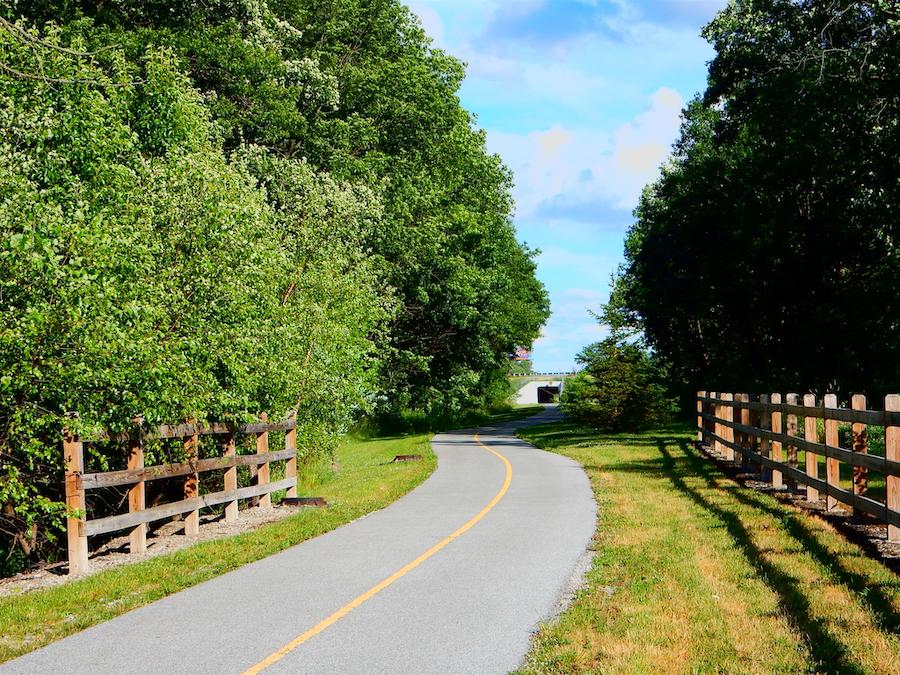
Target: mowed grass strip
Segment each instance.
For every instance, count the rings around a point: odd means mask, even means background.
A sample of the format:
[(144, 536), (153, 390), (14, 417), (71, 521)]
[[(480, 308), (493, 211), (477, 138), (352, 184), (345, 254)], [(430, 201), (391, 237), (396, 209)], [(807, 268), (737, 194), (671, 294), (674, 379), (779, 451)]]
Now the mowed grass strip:
[[(336, 471), (307, 472), (306, 485), (301, 485), (300, 493), (326, 497), (328, 508), (298, 510), (297, 514), (235, 536), (205, 542), (148, 560), (107, 570), (55, 587), (0, 598), (0, 662), (19, 656), (76, 632), (324, 533), (389, 504), (425, 480), (435, 467), (436, 461), (429, 442), (430, 433), (369, 440), (349, 440), (339, 447), (336, 458), (340, 468)], [(423, 462), (389, 463), (397, 454), (423, 454)]]
[(540, 629), (522, 672), (822, 672), (881, 673), (900, 672), (900, 578), (845, 539), (827, 523), (761, 493), (739, 486), (691, 446), (692, 434), (685, 428), (671, 428), (643, 434), (604, 434), (566, 422), (520, 430), (523, 439), (581, 462), (589, 475), (599, 507), (595, 562), (584, 586), (566, 612)]

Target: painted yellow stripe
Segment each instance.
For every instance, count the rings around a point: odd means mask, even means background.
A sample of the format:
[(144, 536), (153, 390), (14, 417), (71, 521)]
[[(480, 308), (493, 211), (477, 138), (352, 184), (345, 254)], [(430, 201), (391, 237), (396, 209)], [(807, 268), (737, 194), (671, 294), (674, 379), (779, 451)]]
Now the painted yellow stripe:
[(278, 662), (291, 652), (347, 615), (355, 609), (436, 554), (475, 525), (500, 502), (510, 486), (512, 475), (512, 467), (508, 459), (500, 453), (481, 442), (477, 433), (472, 437), (479, 446), (498, 457), (505, 466), (505, 477), (502, 487), (481, 511), (447, 537), (436, 544), (392, 574), (305, 632), (299, 635), (281, 648), (245, 671), (243, 675), (255, 675), (270, 666)]

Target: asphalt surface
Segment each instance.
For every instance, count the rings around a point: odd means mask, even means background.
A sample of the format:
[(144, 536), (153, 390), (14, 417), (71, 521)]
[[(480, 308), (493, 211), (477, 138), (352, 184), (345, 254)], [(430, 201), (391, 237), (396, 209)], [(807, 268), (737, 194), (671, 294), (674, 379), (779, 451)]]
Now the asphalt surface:
[(577, 463), (526, 444), (513, 436), (514, 428), (554, 418), (558, 413), (550, 408), (532, 419), (479, 429), (439, 434), (432, 440), (439, 464), (433, 475), (418, 488), (386, 508), (315, 539), (123, 615), (0, 666), (1, 673), (187, 673), (238, 673), (254, 666), (421, 555), (479, 513), (502, 489), (507, 471), (502, 460), (473, 441), (473, 432), (478, 431), (482, 442), (507, 457), (513, 469), (508, 491), (479, 522), (406, 574), (268, 667), (264, 673), (505, 673), (517, 667), (528, 650), (532, 633), (540, 621), (552, 615), (583, 569), (595, 521), (595, 508), (588, 480)]

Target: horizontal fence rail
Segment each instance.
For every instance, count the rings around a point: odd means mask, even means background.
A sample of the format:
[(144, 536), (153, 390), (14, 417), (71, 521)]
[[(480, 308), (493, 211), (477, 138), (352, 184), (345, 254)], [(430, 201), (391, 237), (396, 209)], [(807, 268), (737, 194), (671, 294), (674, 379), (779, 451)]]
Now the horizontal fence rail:
[[(135, 418), (133, 431), (123, 434), (100, 433), (84, 440), (68, 430), (64, 431), (63, 444), (67, 514), (67, 532), (70, 575), (88, 572), (88, 537), (129, 528), (129, 552), (138, 553), (146, 551), (147, 523), (184, 514), (184, 535), (199, 534), (199, 509), (225, 504), (225, 522), (234, 522), (238, 517), (238, 502), (242, 499), (258, 498), (260, 507), (271, 507), (271, 493), (285, 489), (288, 497), (297, 497), (296, 420), (292, 418), (271, 424), (263, 412), (258, 423), (231, 425), (220, 423), (205, 425), (198, 424), (162, 425), (148, 432), (142, 430), (142, 419)], [(128, 469), (93, 473), (84, 473), (84, 443), (115, 442), (128, 445)], [(87, 518), (86, 495), (87, 490), (128, 486), (128, 513), (93, 519)], [(146, 441), (181, 439), (188, 461), (144, 467), (144, 445)], [(183, 499), (147, 508), (144, 500), (147, 481), (183, 477)], [(224, 469), (224, 491), (199, 494), (199, 474)], [(223, 457), (198, 458), (200, 436), (218, 435), (224, 448)], [(237, 455), (237, 436), (256, 436), (256, 454)], [(255, 469), (254, 485), (238, 488), (237, 469), (241, 465)], [(285, 432), (284, 450), (269, 451), (269, 432)], [(271, 463), (284, 460), (284, 479), (270, 481)]]
[[(818, 405), (815, 394), (804, 394), (801, 406), (798, 394), (766, 394), (755, 397), (741, 393), (723, 393), (700, 391), (697, 395), (698, 442), (730, 461), (739, 455), (743, 463), (758, 466), (763, 478), (777, 488), (783, 487), (786, 478), (791, 485), (805, 485), (807, 501), (816, 502), (824, 495), (826, 510), (835, 510), (843, 503), (856, 514), (868, 514), (887, 524), (888, 541), (900, 541), (900, 394), (886, 396), (884, 410), (868, 410), (865, 395), (852, 395), (849, 408), (839, 407), (836, 394), (826, 395)], [(883, 457), (869, 454), (868, 430), (870, 426), (885, 427), (885, 453)], [(884, 474), (887, 493), (883, 502), (868, 495), (868, 470)], [(851, 490), (840, 487), (840, 463), (852, 466)], [(849, 424), (850, 448), (840, 447), (840, 423)], [(825, 458), (825, 478), (819, 476), (819, 457)], [(799, 467), (798, 451), (805, 452), (804, 466)]]

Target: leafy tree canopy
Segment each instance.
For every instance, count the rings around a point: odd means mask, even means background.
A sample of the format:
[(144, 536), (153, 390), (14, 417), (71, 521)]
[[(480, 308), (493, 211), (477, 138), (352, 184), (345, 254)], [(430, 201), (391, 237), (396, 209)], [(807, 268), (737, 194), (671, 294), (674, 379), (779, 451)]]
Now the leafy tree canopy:
[(308, 0), (189, 2), (154, 0), (143, 2), (21, 1), (17, 9), (35, 21), (60, 20), (90, 34), (91, 45), (119, 44), (132, 55), (152, 46), (173, 48), (195, 87), (204, 93), (207, 105), (224, 138), (226, 151), (251, 141), (287, 158), (301, 157), (341, 179), (361, 181), (381, 197), (384, 214), (365, 244), (382, 262), (382, 275), (397, 297), (397, 311), (386, 334), (387, 344), (382, 356), (382, 411), (393, 414), (407, 408), (445, 412), (482, 404), (491, 379), (515, 344), (530, 344), (549, 313), (548, 297), (534, 275), (533, 252), (517, 243), (511, 223), (510, 175), (497, 156), (487, 154), (483, 132), (475, 128), (472, 116), (460, 106), (457, 92), (465, 71), (460, 61), (434, 48), (410, 11), (397, 1)]
[[(529, 345), (548, 313), (547, 295), (534, 274), (533, 252), (518, 243), (510, 221), (510, 177), (456, 97), (464, 66), (432, 46), (414, 18), (399, 2), (265, 0), (21, 1), (0, 9), (0, 306), (4, 319), (0, 332), (0, 550), (45, 551), (61, 525), (59, 436), (62, 412), (77, 410), (83, 425), (121, 429), (138, 413), (150, 424), (189, 418), (222, 419), (298, 411), (301, 451), (327, 454), (339, 434), (363, 412), (448, 417), (506, 394), (506, 355), (517, 345)], [(122, 462), (112, 449), (91, 458), (102, 467)]]
[(799, 387), (885, 390), (900, 382), (900, 311), (896, 299), (900, 267), (900, 219), (900, 12), (889, 0), (736, 0), (704, 30), (715, 49), (706, 92), (689, 104), (672, 160), (642, 197), (626, 245), (626, 263), (612, 294), (630, 325), (641, 328), (656, 353), (671, 362), (673, 375), (681, 387), (760, 391)]

